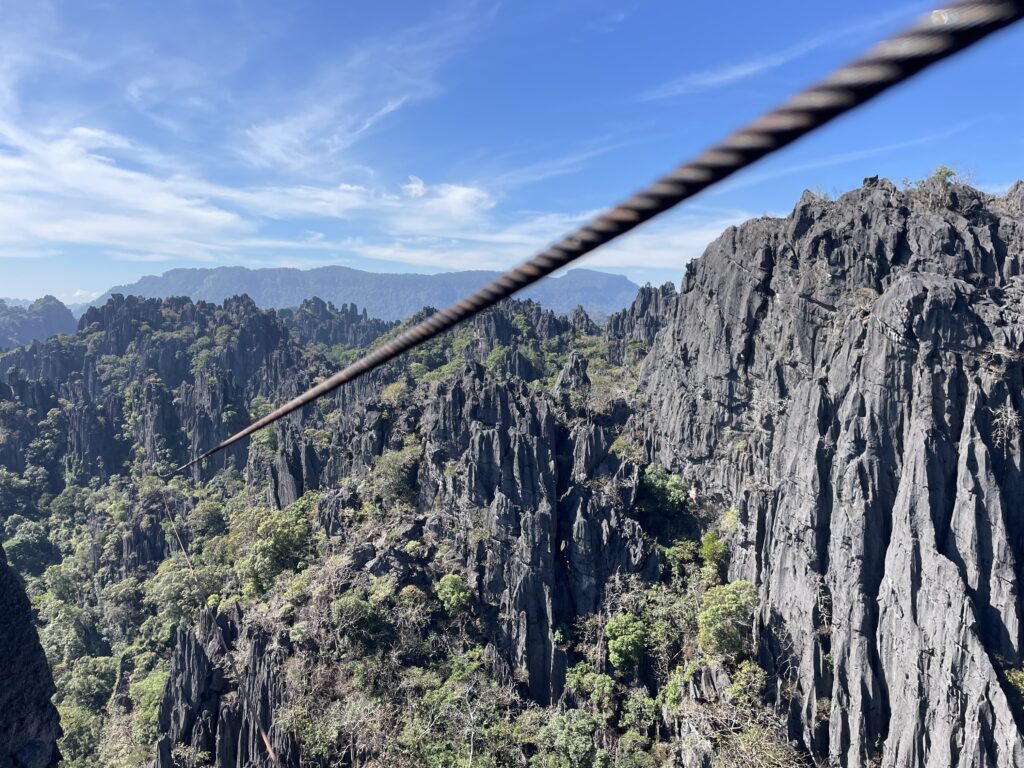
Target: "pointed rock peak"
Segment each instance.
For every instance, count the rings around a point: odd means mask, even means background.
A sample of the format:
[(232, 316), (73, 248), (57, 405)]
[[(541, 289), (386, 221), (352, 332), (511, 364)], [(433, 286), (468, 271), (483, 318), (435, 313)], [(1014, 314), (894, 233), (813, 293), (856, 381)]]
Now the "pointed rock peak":
[(589, 364), (586, 358), (574, 351), (559, 374), (553, 389), (553, 394), (557, 396), (567, 395), (573, 392), (582, 393), (589, 391), (591, 384), (588, 374), (588, 368)]
[(505, 357), (505, 370), (511, 375), (522, 379), (525, 381), (532, 381), (538, 379), (541, 375), (532, 362), (516, 345), (507, 350)]
[(630, 309), (636, 308), (639, 306), (645, 306), (653, 301), (664, 300), (669, 300), (677, 296), (678, 291), (676, 285), (672, 281), (668, 281), (659, 286), (648, 283), (641, 287)]
[(581, 305), (577, 305), (570, 316), (570, 323), (574, 331), (586, 335), (592, 335), (598, 333), (599, 329)]
[(794, 209), (794, 213), (802, 207), (811, 205), (817, 203), (821, 198), (818, 194), (806, 188), (801, 195)]
[(1006, 200), (1020, 210), (1024, 210), (1024, 181), (1017, 179), (1010, 187), (1006, 195)]

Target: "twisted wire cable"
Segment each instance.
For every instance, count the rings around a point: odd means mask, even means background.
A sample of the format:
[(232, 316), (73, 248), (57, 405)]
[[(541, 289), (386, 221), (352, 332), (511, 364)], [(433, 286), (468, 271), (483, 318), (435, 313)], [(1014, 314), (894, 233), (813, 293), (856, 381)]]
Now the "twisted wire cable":
[(406, 331), (169, 474), (181, 472), (340, 387), (360, 377), (626, 233), (768, 155), (788, 145), (919, 73), (924, 69), (963, 50), (991, 34), (1024, 18), (1024, 0), (970, 0), (929, 12), (908, 29), (880, 43), (860, 57), (744, 127), (551, 246), (446, 309), (440, 311)]

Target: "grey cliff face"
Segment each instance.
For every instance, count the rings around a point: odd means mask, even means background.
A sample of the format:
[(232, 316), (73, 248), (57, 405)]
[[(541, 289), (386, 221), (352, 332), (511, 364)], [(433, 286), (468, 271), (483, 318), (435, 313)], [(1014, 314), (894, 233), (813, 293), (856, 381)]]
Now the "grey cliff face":
[[(503, 385), (487, 379), (479, 366), (472, 366), (449, 387), (439, 388), (424, 416), (425, 470), (421, 482), (421, 507), (443, 507), (452, 511), (429, 522), (441, 536), (461, 542), (468, 572), (472, 574), (486, 624), (494, 628), (496, 645), (507, 654), (513, 668), (526, 674), (528, 692), (534, 700), (547, 704), (560, 698), (568, 658), (552, 641), (555, 629), (599, 608), (603, 586), (613, 573), (635, 573), (653, 577), (658, 560), (636, 524), (623, 514), (628, 496), (635, 489), (636, 477), (621, 475), (628, 469), (608, 450), (620, 425), (613, 419), (571, 419), (546, 396), (532, 396), (521, 381)], [(565, 368), (580, 368), (575, 355)]]
[(341, 345), (356, 348), (364, 347), (398, 324), (369, 317), (365, 308), (360, 311), (355, 304), (344, 304), (339, 308), (319, 298), (306, 299), (298, 308), (281, 310), (278, 314), (300, 342), (317, 342), (328, 346)]
[(610, 316), (604, 330), (609, 346), (609, 361), (615, 364), (633, 363), (638, 362), (645, 357), (654, 341), (658, 332), (669, 319), (674, 308), (677, 294), (675, 287), (671, 282), (658, 287), (647, 284), (641, 287), (633, 303), (627, 308)]
[(255, 768), (297, 768), (299, 761), (298, 747), (293, 737), (274, 722), (274, 711), (284, 703), (284, 693), (280, 670), (283, 652), (268, 647), (268, 636), (251, 626), (242, 627), (241, 611), (234, 609), (217, 614), (212, 611), (204, 611), (195, 630), (176, 632), (168, 683), (159, 713), (160, 738), (154, 768), (174, 768), (178, 765), (171, 753), (176, 744), (185, 744), (205, 755), (215, 766), (251, 766)]
[(702, 495), (738, 508), (743, 530), (729, 574), (759, 586), (760, 661), (796, 687), (789, 716), (792, 729), (818, 758), (843, 766), (1003, 766), (1024, 764), (1020, 699), (1004, 674), (1021, 663), (1020, 557), (1024, 555), (1019, 504), (1023, 490), (1020, 418), (1024, 353), (1024, 184), (1000, 199), (957, 185), (900, 191), (888, 182), (869, 178), (864, 187), (829, 203), (806, 193), (788, 219), (760, 219), (726, 231), (687, 272), (671, 319), (644, 364), (639, 391), (651, 404), (643, 419), (653, 454), (693, 480)]
[(55, 690), (50, 672), (34, 626), (29, 602), (15, 574), (8, 565), (4, 551), (0, 549), (0, 683), (0, 768), (55, 768), (60, 758), (56, 745), (60, 732), (57, 710), (50, 701)]

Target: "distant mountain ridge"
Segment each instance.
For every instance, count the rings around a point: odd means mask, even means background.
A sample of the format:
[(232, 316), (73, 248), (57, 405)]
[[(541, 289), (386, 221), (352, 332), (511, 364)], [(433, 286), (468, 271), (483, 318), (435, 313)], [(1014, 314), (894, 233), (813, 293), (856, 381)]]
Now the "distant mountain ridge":
[[(432, 274), (374, 273), (341, 266), (329, 266), (308, 270), (289, 268), (252, 269), (241, 267), (221, 267), (205, 269), (174, 269), (158, 276), (146, 276), (131, 284), (115, 287), (86, 306), (102, 306), (112, 294), (135, 295), (148, 298), (187, 296), (194, 300), (218, 302), (235, 295), (247, 294), (262, 308), (296, 308), (309, 298), (317, 297), (339, 306), (353, 303), (367, 310), (369, 316), (386, 320), (402, 319), (426, 306), (442, 308), (453, 303), (501, 273), (479, 270)], [(569, 313), (579, 304), (595, 317), (602, 317), (627, 307), (636, 295), (639, 286), (624, 276), (586, 269), (576, 269), (527, 289), (519, 297), (530, 298), (558, 313)]]
[(55, 334), (76, 332), (77, 326), (76, 318), (66, 306), (53, 296), (47, 296), (36, 301), (13, 304), (8, 304), (6, 299), (0, 299), (0, 350), (11, 348), (37, 340), (44, 340)]

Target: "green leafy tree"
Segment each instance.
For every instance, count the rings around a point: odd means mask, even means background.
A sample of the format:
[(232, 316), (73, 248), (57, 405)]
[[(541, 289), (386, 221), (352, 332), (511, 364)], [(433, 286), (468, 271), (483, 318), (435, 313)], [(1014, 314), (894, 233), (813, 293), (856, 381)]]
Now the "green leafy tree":
[(265, 593), (277, 575), (287, 570), (300, 571), (306, 567), (315, 551), (312, 522), (312, 511), (315, 504), (315, 494), (308, 494), (300, 500), (281, 510), (248, 510), (231, 519), (232, 532), (241, 543), (243, 551), (235, 566), (243, 582), (243, 594), (251, 598), (259, 597)]
[(637, 517), (642, 526), (663, 546), (670, 546), (680, 538), (693, 538), (696, 532), (694, 521), (687, 512), (689, 488), (678, 475), (670, 473), (662, 465), (652, 464), (647, 466), (643, 473), (636, 511)]
[(646, 467), (642, 479), (642, 490), (645, 494), (647, 503), (654, 506), (664, 514), (671, 515), (681, 515), (685, 509), (689, 489), (678, 475), (670, 473), (662, 466), (658, 464), (651, 464)]
[(61, 704), (58, 708), (63, 735), (58, 745), (64, 760), (61, 765), (75, 766), (73, 768), (104, 768), (98, 761), (96, 756), (102, 735), (102, 720), (89, 710), (83, 707), (70, 704)]
[(117, 661), (110, 657), (101, 657), (83, 656), (75, 661), (66, 690), (69, 697), (73, 703), (94, 713), (99, 713), (104, 709), (112, 693), (117, 674)]
[(1012, 668), (1007, 670), (1006, 671), (1006, 678), (1017, 694), (1024, 697), (1024, 669), (1016, 668)]
[(403, 748), (415, 760), (402, 762), (434, 768), (480, 768), (497, 765), (512, 765), (511, 724), (504, 719), (513, 701), (487, 673), (481, 648), (475, 647), (451, 657), (448, 675), (441, 681), (438, 676), (420, 675), (417, 683), (423, 687), (422, 695), (407, 718), (400, 740)]
[(193, 563), (191, 567), (180, 550), (161, 562), (156, 571), (142, 586), (144, 604), (149, 607), (151, 614), (144, 623), (143, 629), (148, 638), (158, 643), (167, 642), (170, 638), (174, 627), (191, 623), (198, 611), (206, 606), (211, 596), (221, 589), (227, 575), (225, 567)]
[(706, 564), (718, 567), (723, 563), (728, 553), (728, 543), (717, 531), (712, 529), (706, 532), (702, 538), (701, 544), (699, 552), (701, 560)]
[(566, 680), (566, 686), (581, 702), (589, 704), (592, 711), (602, 715), (606, 718), (611, 717), (615, 706), (615, 682), (610, 676), (597, 672), (586, 662), (581, 662), (567, 671)]
[(437, 596), (448, 615), (455, 616), (463, 613), (469, 608), (471, 601), (471, 593), (464, 579), (459, 574), (447, 574), (440, 579), (437, 586)]
[(136, 681), (132, 682), (129, 687), (129, 692), (133, 705), (134, 714), (132, 732), (134, 741), (141, 746), (154, 744), (160, 734), (158, 722), (159, 707), (164, 687), (168, 677), (167, 671), (161, 668), (156, 668)]
[(377, 499), (387, 508), (392, 508), (397, 505), (411, 503), (415, 495), (416, 470), (422, 455), (422, 446), (415, 439), (409, 441), (399, 450), (388, 451), (375, 458), (372, 470), (360, 487), (361, 492), (366, 496)]
[(348, 642), (368, 648), (374, 648), (381, 637), (388, 629), (384, 616), (377, 606), (354, 591), (347, 591), (332, 602), (330, 607), (332, 623), (338, 635)]
[(7, 520), (6, 528), (12, 532), (11, 537), (3, 545), (12, 566), (23, 574), (40, 575), (46, 567), (57, 560), (58, 553), (48, 538), (44, 527), (38, 522), (27, 520), (19, 515), (15, 515)]
[(189, 514), (187, 523), (189, 530), (198, 543), (202, 543), (206, 539), (226, 533), (227, 529), (227, 518), (223, 504), (214, 499), (205, 499), (195, 506)]
[(605, 627), (605, 633), (608, 644), (609, 660), (616, 669), (622, 672), (629, 672), (635, 670), (645, 654), (647, 643), (648, 628), (642, 619), (630, 612), (613, 616), (608, 621)]
[(605, 751), (597, 747), (595, 735), (603, 726), (602, 721), (596, 716), (580, 710), (569, 710), (553, 717), (541, 728), (538, 740), (539, 751), (530, 762), (531, 768), (606, 768), (608, 764), (608, 757)]
[(645, 735), (654, 726), (657, 716), (657, 702), (643, 690), (633, 690), (626, 699), (623, 705), (619, 724), (621, 728)]
[(761, 704), (764, 691), (767, 681), (767, 673), (755, 662), (748, 660), (742, 662), (732, 675), (732, 682), (726, 690), (726, 695), (735, 705), (746, 708), (752, 708)]
[(733, 659), (743, 654), (748, 648), (751, 641), (753, 612), (757, 604), (757, 596), (753, 585), (747, 581), (740, 580), (709, 589), (705, 594), (702, 608), (698, 618), (698, 642), (704, 653), (710, 656)]

